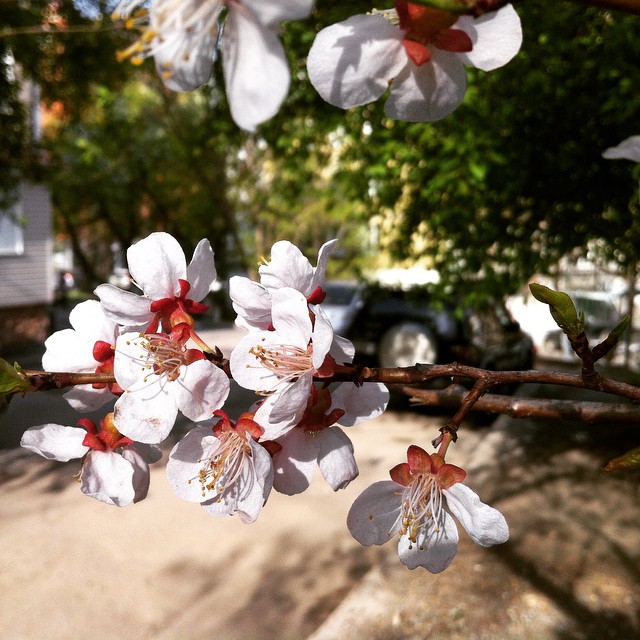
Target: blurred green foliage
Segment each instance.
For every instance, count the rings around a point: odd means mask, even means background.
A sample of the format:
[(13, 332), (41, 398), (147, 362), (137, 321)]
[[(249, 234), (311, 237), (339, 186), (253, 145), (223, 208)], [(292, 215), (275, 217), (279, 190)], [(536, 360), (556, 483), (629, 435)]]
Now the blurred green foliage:
[[(222, 270), (251, 269), (276, 239), (290, 238), (311, 256), (327, 237), (341, 237), (341, 260), (333, 264), (340, 273), (355, 273), (374, 261), (377, 253), (420, 260), (442, 272), (444, 282), (471, 296), (513, 291), (534, 273), (550, 269), (562, 255), (599, 237), (602, 251), (625, 268), (637, 261), (640, 238), (637, 229), (637, 169), (631, 162), (602, 160), (602, 150), (637, 132), (640, 116), (640, 46), (637, 17), (585, 8), (579, 4), (532, 0), (516, 5), (525, 31), (522, 51), (508, 66), (490, 73), (468, 69), (469, 88), (463, 105), (446, 119), (426, 125), (392, 121), (383, 114), (383, 101), (345, 112), (322, 102), (306, 78), (305, 57), (317, 31), (352, 14), (392, 4), (360, 1), (319, 0), (311, 18), (285, 25), (282, 35), (292, 68), (291, 93), (277, 116), (251, 136), (238, 131), (229, 118), (218, 65), (210, 84), (189, 96), (170, 94), (158, 83), (151, 61), (140, 68), (115, 62), (115, 52), (133, 36), (113, 29), (71, 34), (17, 35), (0, 39), (0, 45), (11, 50), (28, 75), (42, 84), (43, 99), (64, 104), (63, 116), (47, 140), (48, 177), (53, 190), (60, 229), (75, 235), (80, 252), (88, 234), (98, 247), (116, 239), (122, 245), (158, 227), (175, 234), (187, 249), (203, 235), (212, 239)], [(0, 22), (17, 26), (40, 21), (45, 3), (32, 1), (12, 9), (0, 2)], [(21, 115), (16, 102), (15, 127), (2, 127), (8, 147), (21, 145)], [(91, 24), (65, 3), (60, 6), (71, 24)], [(0, 174), (6, 178), (7, 156), (19, 167), (24, 154), (4, 151)], [(0, 85), (1, 99), (15, 103), (15, 83)], [(85, 254), (86, 268), (96, 264), (97, 248)]]

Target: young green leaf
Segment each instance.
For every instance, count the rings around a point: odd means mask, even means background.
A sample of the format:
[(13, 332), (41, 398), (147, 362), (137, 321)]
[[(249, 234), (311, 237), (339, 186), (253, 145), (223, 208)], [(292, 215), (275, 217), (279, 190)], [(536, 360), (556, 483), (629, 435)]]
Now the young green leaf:
[(9, 362), (0, 358), (0, 396), (10, 395), (16, 393), (24, 393), (35, 390), (34, 388), (18, 363), (16, 363), (12, 366)]

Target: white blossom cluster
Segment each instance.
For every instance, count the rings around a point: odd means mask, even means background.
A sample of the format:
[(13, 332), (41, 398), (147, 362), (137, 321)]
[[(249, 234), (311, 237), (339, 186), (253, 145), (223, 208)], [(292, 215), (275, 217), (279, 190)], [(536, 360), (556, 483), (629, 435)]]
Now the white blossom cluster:
[[(325, 270), (336, 240), (321, 246), (315, 268), (293, 244), (283, 240), (272, 246), (270, 262), (259, 267), (259, 282), (237, 276), (230, 279), (230, 296), (237, 315), (236, 323), (247, 332), (230, 354), (227, 370), (235, 383), (256, 392), (257, 401), (234, 420), (222, 410), (231, 386), (223, 358), (196, 333), (194, 317), (208, 308), (202, 303), (216, 278), (213, 252), (207, 239), (199, 242), (189, 265), (179, 244), (170, 234), (156, 232), (136, 243), (127, 252), (129, 270), (140, 295), (104, 283), (94, 290), (99, 300), (82, 302), (70, 313), (71, 328), (54, 333), (45, 343), (44, 368), (53, 371), (111, 373), (116, 383), (77, 386), (65, 396), (77, 411), (89, 411), (115, 399), (114, 407), (98, 425), (84, 417), (74, 426), (47, 423), (26, 430), (21, 445), (49, 459), (64, 461), (81, 458), (81, 492), (108, 504), (124, 506), (146, 498), (150, 479), (149, 464), (161, 459), (160, 445), (170, 434), (179, 412), (195, 424), (171, 450), (166, 466), (167, 479), (177, 496), (198, 504), (214, 515), (237, 515), (244, 522), (255, 522), (273, 489), (290, 496), (307, 490), (318, 469), (334, 491), (344, 488), (359, 474), (353, 447), (344, 429), (379, 416), (386, 408), (390, 394), (382, 383), (332, 382), (337, 367), (353, 362), (354, 345), (335, 333), (323, 308)], [(356, 500), (348, 517), (349, 530), (361, 544), (382, 544), (398, 533), (400, 559), (411, 568), (422, 566), (433, 572), (442, 571), (451, 562), (457, 547), (457, 529), (450, 516), (455, 515), (476, 542), (485, 546), (506, 541), (508, 526), (499, 512), (481, 503), (472, 491), (460, 483), (466, 472), (412, 445), (406, 462), (391, 470), (391, 481), (375, 483)]]
[[(318, 469), (333, 490), (343, 489), (359, 474), (353, 447), (344, 430), (380, 415), (387, 408), (388, 390), (381, 383), (334, 382), (336, 369), (354, 360), (354, 345), (335, 333), (323, 308), (326, 265), (336, 242), (330, 240), (320, 248), (315, 268), (291, 242), (279, 241), (272, 247), (270, 261), (259, 268), (259, 282), (238, 276), (230, 280), (230, 295), (239, 326), (247, 331), (226, 361), (196, 333), (194, 317), (208, 309), (203, 302), (217, 276), (213, 252), (207, 239), (199, 241), (189, 265), (177, 239), (158, 231), (128, 248), (128, 269), (140, 295), (104, 283), (94, 291), (98, 299), (81, 303), (70, 313), (71, 328), (55, 333), (46, 342), (45, 371), (112, 373), (107, 384), (79, 385), (64, 396), (81, 413), (116, 401), (98, 425), (84, 417), (74, 426), (49, 423), (26, 430), (21, 445), (51, 460), (81, 459), (80, 483), (82, 492), (103, 502), (123, 507), (147, 497), (151, 464), (162, 458), (159, 446), (169, 435), (180, 412), (194, 425), (171, 450), (166, 466), (167, 479), (177, 496), (198, 504), (214, 515), (237, 515), (245, 523), (256, 521), (272, 490), (293, 496), (308, 488)], [(396, 0), (392, 8), (350, 18), (319, 31), (308, 54), (308, 78), (324, 100), (345, 110), (386, 96), (385, 111), (392, 118), (421, 122), (441, 119), (460, 106), (466, 92), (466, 64), (487, 71), (504, 65), (515, 56), (523, 42), (519, 19), (511, 5), (476, 19), (417, 4)], [(151, 56), (167, 88), (187, 92), (207, 82), (220, 53), (230, 114), (241, 128), (250, 131), (276, 114), (288, 94), (291, 73), (279, 34), (280, 23), (310, 16), (314, 0), (120, 0), (115, 14), (130, 28), (141, 30), (140, 38), (121, 54), (137, 63)], [(382, 544), (397, 535), (400, 560), (410, 568), (423, 567), (432, 572), (444, 571), (456, 553), (458, 536), (454, 515), (477, 544), (488, 546), (508, 540), (506, 519), (462, 483), (466, 472), (413, 444), (405, 461), (390, 470), (391, 480), (374, 483), (355, 500), (346, 521), (354, 538), (364, 545)], [(256, 392), (257, 401), (234, 419), (222, 410), (230, 390), (231, 381)]]
[[(401, 0), (395, 0), (393, 8), (355, 16), (321, 30), (317, 35), (308, 55), (307, 70), (310, 81), (323, 99), (335, 106), (346, 109), (376, 101), (389, 91), (384, 110), (391, 118), (419, 122), (438, 120), (453, 112), (463, 100), (466, 90), (465, 64), (487, 71), (506, 65), (518, 52), (523, 41), (520, 21), (511, 4), (476, 19)], [(208, 81), (219, 52), (221, 58), (227, 97), (232, 117), (241, 128), (251, 131), (277, 113), (289, 91), (290, 74), (286, 53), (278, 35), (279, 24), (308, 17), (313, 10), (313, 0), (121, 0), (114, 15), (143, 33), (121, 56), (137, 62), (153, 56), (160, 77), (169, 89), (181, 92), (195, 89)]]

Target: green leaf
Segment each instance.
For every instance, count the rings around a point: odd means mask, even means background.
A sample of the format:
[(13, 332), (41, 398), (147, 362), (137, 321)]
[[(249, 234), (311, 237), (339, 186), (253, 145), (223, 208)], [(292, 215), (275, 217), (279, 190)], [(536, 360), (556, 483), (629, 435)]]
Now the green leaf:
[(631, 450), (620, 456), (609, 461), (603, 469), (605, 471), (610, 471), (624, 469), (628, 470), (640, 468), (640, 447)]
[(16, 361), (13, 366), (5, 360), (0, 359), (0, 396), (10, 395), (17, 393), (26, 393), (35, 390), (22, 368)]
[(556, 291), (538, 283), (533, 283), (529, 285), (532, 295), (539, 301), (549, 305), (550, 311), (553, 318), (557, 325), (566, 333), (569, 338), (574, 338), (584, 330), (584, 313), (578, 313), (572, 300), (566, 293)]

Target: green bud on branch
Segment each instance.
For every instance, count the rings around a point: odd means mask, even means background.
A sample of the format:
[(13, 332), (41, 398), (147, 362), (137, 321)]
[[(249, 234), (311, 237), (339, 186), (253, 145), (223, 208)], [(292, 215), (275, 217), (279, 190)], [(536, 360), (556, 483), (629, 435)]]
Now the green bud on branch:
[(560, 327), (570, 340), (575, 340), (584, 330), (584, 313), (578, 313), (572, 300), (566, 293), (555, 291), (541, 284), (533, 283), (528, 286), (533, 296), (539, 301), (549, 305), (551, 314), (556, 324)]

